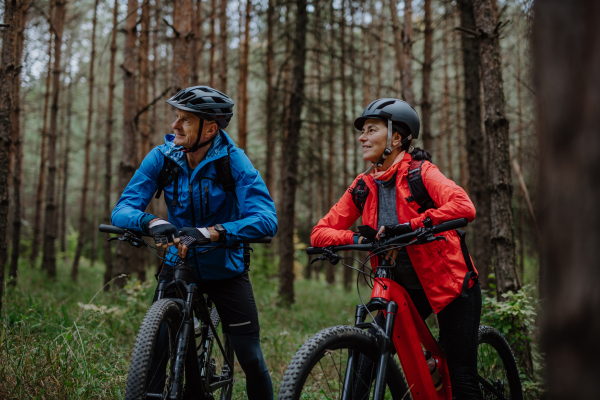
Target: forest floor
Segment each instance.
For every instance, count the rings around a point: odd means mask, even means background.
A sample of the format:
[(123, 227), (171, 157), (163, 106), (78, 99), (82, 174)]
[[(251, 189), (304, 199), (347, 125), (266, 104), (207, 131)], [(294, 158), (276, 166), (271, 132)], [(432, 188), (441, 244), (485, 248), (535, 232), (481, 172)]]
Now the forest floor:
[[(15, 288), (7, 287), (0, 330), (0, 399), (119, 399), (123, 398), (129, 361), (138, 328), (151, 302), (155, 286), (154, 279), (143, 284), (134, 280), (121, 292), (101, 292), (104, 271), (101, 262), (91, 267), (88, 260), (83, 258), (77, 285), (70, 281), (70, 263), (59, 265), (57, 281), (49, 281), (39, 268), (33, 269), (24, 262), (21, 266), (18, 284)], [(288, 310), (277, 306), (277, 279), (266, 279), (259, 273), (253, 275), (251, 271), (261, 326), (261, 342), (277, 394), (286, 366), (300, 346), (312, 335), (325, 327), (342, 324), (352, 324), (355, 306), (359, 301), (355, 289), (347, 293), (340, 285), (327, 286), (323, 281), (297, 280), (296, 285), (296, 303)], [(234, 399), (245, 399), (245, 377), (237, 363)], [(368, 297), (370, 289), (364, 288), (362, 293)]]

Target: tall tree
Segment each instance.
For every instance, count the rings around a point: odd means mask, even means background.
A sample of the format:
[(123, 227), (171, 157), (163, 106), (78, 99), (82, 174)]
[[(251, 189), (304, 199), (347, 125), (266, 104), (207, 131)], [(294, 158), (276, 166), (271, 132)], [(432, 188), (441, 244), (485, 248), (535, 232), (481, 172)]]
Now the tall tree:
[(511, 170), (509, 155), (509, 123), (505, 113), (505, 103), (503, 85), (499, 38), (499, 26), (492, 4), (492, 0), (473, 0), (474, 12), (479, 43), (479, 53), (484, 94), (485, 126), (488, 142), (489, 155), (488, 160), (491, 189), (491, 232), (492, 254), (497, 285), (497, 292), (499, 300), (503, 299), (501, 295), (511, 290), (516, 292), (521, 286), (516, 264), (512, 206), (512, 193)]
[(422, 67), (422, 87), (421, 110), (421, 120), (423, 147), (431, 151), (433, 144), (433, 140), (431, 128), (431, 117), (432, 111), (431, 96), (431, 77), (433, 60), (432, 56), (433, 42), (433, 28), (432, 21), (431, 0), (424, 0), (424, 57)]
[(95, 79), (95, 59), (96, 53), (95, 48), (97, 17), (97, 13), (99, 0), (95, 0), (92, 24), (91, 50), (90, 57), (90, 73), (88, 79), (89, 86), (87, 124), (84, 148), (85, 152), (84, 171), (82, 185), (79, 221), (79, 228), (77, 244), (71, 272), (71, 277), (72, 281), (76, 281), (78, 276), (79, 263), (85, 239), (88, 237), (87, 233), (89, 228), (86, 221), (87, 211), (87, 199), (91, 159), (91, 136), (93, 119), (94, 107)]
[(449, 65), (448, 32), (448, 22), (450, 14), (446, 8), (446, 14), (444, 17), (443, 39), (443, 88), (442, 103), (440, 123), (440, 128), (437, 152), (438, 154), (438, 166), (448, 175), (449, 179), (453, 180), (452, 150), (452, 129), (450, 125), (450, 99), (449, 74), (448, 69)]
[(33, 243), (32, 250), (30, 254), (30, 262), (33, 264), (38, 257), (42, 234), (43, 201), (44, 193), (44, 188), (46, 184), (47, 141), (47, 124), (48, 110), (50, 102), (50, 98), (52, 71), (52, 61), (53, 47), (54, 29), (52, 21), (54, 9), (55, 0), (50, 0), (48, 15), (49, 32), (48, 49), (48, 59), (44, 102), (43, 121), (41, 134), (42, 138), (40, 153), (40, 163), (36, 193), (35, 210), (33, 233)]
[[(115, 67), (117, 46), (116, 42), (118, 23), (118, 0), (114, 0), (113, 13), (113, 26), (111, 39), (109, 72), (108, 95), (108, 100), (106, 119), (105, 154), (104, 165), (105, 172), (104, 177), (103, 220), (105, 224), (110, 224), (111, 189), (112, 169), (112, 145), (113, 115), (113, 107), (115, 83)], [(109, 290), (108, 284), (112, 278), (113, 264), (112, 253), (112, 249), (107, 240), (104, 240), (104, 258), (105, 264), (104, 285), (103, 287), (105, 291)], [(159, 25), (159, 19), (157, 17), (155, 28)], [(157, 54), (155, 50), (154, 56), (156, 61)]]
[(10, 152), (11, 146), (12, 112), (12, 96), (14, 92), (15, 76), (17, 72), (16, 48), (15, 44), (19, 27), (19, 0), (4, 0), (4, 22), (5, 26), (2, 32), (2, 47), (0, 65), (0, 178), (0, 315), (2, 308), (2, 299), (4, 284), (4, 276), (7, 257), (7, 244), (6, 237), (9, 202), (9, 190), (8, 185)]
[(221, 55), (219, 77), (220, 81), (218, 90), (219, 90), (225, 93), (227, 92), (227, 57), (228, 53), (227, 16), (227, 12), (228, 0), (220, 0), (219, 26), (220, 40), (220, 47)]
[(413, 59), (412, 50), (413, 38), (412, 15), (412, 0), (405, 0), (404, 21), (402, 34), (403, 50), (403, 67), (401, 75), (402, 85), (402, 98), (410, 104), (414, 104), (413, 78), (412, 65), (412, 57)]
[(145, 110), (149, 103), (150, 73), (150, 62), (149, 58), (150, 44), (150, 21), (151, 9), (149, 0), (145, 0), (142, 4), (141, 11), (141, 29), (139, 39), (138, 68), (138, 92), (137, 96), (138, 106), (138, 117), (136, 126), (140, 136), (141, 145), (140, 147), (141, 153), (138, 159), (141, 161), (148, 153), (150, 149), (150, 120), (148, 110)]
[(240, 51), (241, 53), (240, 58), (239, 73), (238, 96), (239, 109), (238, 110), (238, 147), (245, 149), (247, 152), (247, 143), (248, 125), (247, 121), (248, 99), (248, 93), (247, 89), (248, 77), (249, 47), (251, 13), (252, 4), (251, 0), (247, 0), (246, 4), (243, 41), (240, 33)]
[(294, 273), (293, 269), (294, 261), (294, 245), (293, 241), (294, 231), (295, 198), (297, 183), (298, 158), (300, 133), (302, 122), (302, 111), (304, 100), (304, 89), (306, 54), (306, 41), (308, 18), (306, 0), (297, 0), (296, 21), (293, 55), (294, 65), (293, 69), (292, 86), (289, 102), (289, 110), (288, 133), (284, 149), (283, 161), (284, 165), (282, 210), (280, 236), (280, 281), (279, 294), (282, 304), (288, 305), (294, 302)]
[(266, 149), (265, 160), (266, 166), (265, 181), (270, 194), (273, 198), (275, 195), (275, 156), (276, 149), (275, 120), (275, 92), (273, 78), (274, 80), (274, 41), (275, 19), (275, 0), (269, 0), (267, 11), (267, 37), (266, 60), (266, 77), (267, 88), (265, 109), (266, 115), (266, 124), (265, 128), (266, 132)]
[[(523, 169), (523, 126), (522, 103), (522, 93), (521, 88), (522, 84), (521, 79), (521, 32), (517, 21), (517, 85), (518, 115), (518, 162), (521, 169)], [(524, 273), (525, 245), (524, 240), (524, 204), (523, 206), (524, 195), (523, 187), (519, 185), (518, 204), (518, 210), (519, 214), (518, 227), (519, 259), (519, 266), (521, 277)]]
[[(135, 117), (137, 113), (136, 86), (135, 76), (136, 68), (136, 43), (137, 31), (136, 27), (138, 0), (128, 0), (127, 15), (125, 29), (126, 35), (124, 53), (124, 61), (121, 67), (124, 72), (123, 86), (124, 90), (124, 105), (122, 145), (122, 151), (118, 176), (118, 192), (122, 193), (133, 175), (137, 166), (135, 162), (136, 156), (136, 140)], [(135, 262), (131, 246), (120, 242), (116, 250), (116, 262), (114, 266), (115, 286), (122, 288), (125, 283), (125, 278), (116, 278), (124, 274), (128, 275), (131, 270), (131, 265)]]
[(216, 31), (215, 27), (217, 8), (217, 0), (211, 0), (210, 30), (210, 36), (209, 34), (210, 44), (209, 72), (209, 86), (215, 88), (215, 68), (216, 36)]
[(21, 114), (21, 101), (20, 97), (21, 75), (21, 70), (20, 65), (22, 61), (25, 34), (24, 34), (28, 11), (30, 4), (25, 1), (18, 1), (18, 8), (14, 19), (17, 24), (15, 48), (15, 64), (17, 67), (15, 74), (12, 98), (11, 132), (14, 156), (12, 181), (13, 197), (13, 210), (14, 214), (13, 219), (12, 245), (10, 269), (9, 275), (13, 284), (16, 284), (18, 265), (20, 250), (22, 207), (21, 195), (22, 189), (21, 181), (23, 158), (22, 136), (20, 128)]
[(193, 5), (192, 0), (174, 0), (174, 8), (173, 15), (174, 27), (173, 54), (173, 84), (175, 93), (189, 85), (190, 73), (189, 67), (190, 55), (190, 44), (193, 38), (192, 20), (191, 16), (193, 12)]
[[(458, 30), (454, 29), (453, 34), (453, 54), (454, 68), (455, 72), (454, 74), (455, 110), (455, 116), (456, 136), (458, 144), (459, 176), (459, 184), (468, 192), (468, 167), (466, 150), (464, 140), (465, 136), (464, 133), (462, 115), (462, 105), (464, 100), (461, 91), (460, 68), (461, 57), (460, 38), (460, 34)], [(458, 13), (458, 21), (457, 25), (460, 25), (460, 13)]]
[(600, 314), (600, 300), (598, 293), (600, 281), (596, 248), (600, 242), (600, 213), (596, 202), (600, 195), (600, 135), (600, 82), (596, 74), (600, 67), (600, 32), (597, 28), (600, 21), (600, 3), (590, 0), (575, 0), (567, 2), (558, 0), (539, 0), (534, 3), (533, 52), (538, 109), (540, 166), (539, 215), (542, 250), (540, 267), (544, 300), (542, 324), (542, 341), (547, 365), (545, 380), (550, 400), (571, 399), (591, 400), (598, 397), (595, 378), (600, 372), (600, 365), (589, 360), (596, 360), (600, 353), (596, 345), (600, 332), (600, 325), (594, 315)]
[(403, 62), (402, 35), (401, 28), (399, 23), (397, 6), (396, 5), (396, 0), (389, 0), (390, 12), (394, 37), (393, 43), (395, 55), (395, 63), (397, 71), (402, 80), (402, 75), (404, 67)]
[(46, 269), (48, 277), (52, 278), (56, 276), (56, 239), (57, 225), (56, 210), (57, 206), (56, 197), (56, 153), (57, 131), (58, 113), (60, 89), (60, 78), (61, 70), (60, 66), (62, 49), (61, 50), (65, 21), (67, 0), (56, 0), (53, 22), (54, 30), (54, 51), (53, 86), (52, 104), (50, 116), (50, 128), (48, 132), (48, 173), (45, 208), (43, 251), (42, 268)]
[[(337, 113), (335, 107), (335, 98), (336, 66), (337, 61), (335, 49), (336, 48), (334, 27), (335, 23), (335, 16), (334, 0), (329, 0), (329, 9), (330, 13), (329, 18), (330, 39), (329, 48), (330, 56), (329, 97), (328, 101), (329, 105), (329, 123), (327, 135), (328, 141), (328, 185), (327, 189), (328, 197), (327, 208), (334, 206), (334, 195), (336, 174), (334, 172), (336, 154), (335, 147), (336, 117)], [(326, 280), (328, 284), (333, 284), (335, 280), (335, 266), (327, 262), (325, 270)]]
[[(463, 77), (465, 109), (464, 121), (466, 141), (469, 181), (469, 193), (477, 211), (477, 217), (473, 224), (473, 247), (472, 256), (479, 273), (479, 278), (484, 289), (489, 288), (489, 275), (491, 271), (491, 239), (490, 204), (491, 200), (487, 175), (488, 168), (484, 161), (484, 156), (487, 152), (487, 141), (482, 129), (481, 112), (481, 83), (479, 61), (479, 44), (476, 37), (467, 33), (462, 33), (461, 42), (463, 61)], [(472, 0), (459, 0), (461, 27), (466, 32), (475, 32), (476, 27)]]
[[(100, 172), (101, 168), (95, 168), (93, 172), (93, 194), (92, 198), (93, 216), (90, 228), (92, 238), (91, 242), (92, 242), (90, 258), (90, 264), (94, 267), (97, 256), (98, 244), (98, 236), (99, 232), (98, 228), (101, 217), (100, 198)], [(93, 165), (97, 166), (101, 166), (102, 142), (104, 139), (104, 134), (102, 132), (104, 118), (103, 113), (104, 100), (102, 98), (102, 91), (98, 89), (97, 104), (97, 111), (95, 135), (95, 157)]]
[[(68, 74), (69, 82), (67, 86), (66, 101), (66, 126), (64, 134), (64, 152), (62, 157), (64, 158), (62, 165), (63, 170), (62, 174), (63, 176), (61, 194), (62, 198), (60, 202), (61, 208), (60, 215), (62, 219), (61, 224), (62, 228), (60, 231), (60, 247), (66, 262), (67, 256), (67, 199), (69, 175), (69, 170), (70, 142), (72, 134), (72, 121), (73, 113), (72, 109), (73, 101), (73, 92), (74, 78), (72, 74), (71, 68), (68, 68)], [(71, 39), (68, 50), (69, 55), (66, 59), (70, 59), (72, 52), (72, 41)]]

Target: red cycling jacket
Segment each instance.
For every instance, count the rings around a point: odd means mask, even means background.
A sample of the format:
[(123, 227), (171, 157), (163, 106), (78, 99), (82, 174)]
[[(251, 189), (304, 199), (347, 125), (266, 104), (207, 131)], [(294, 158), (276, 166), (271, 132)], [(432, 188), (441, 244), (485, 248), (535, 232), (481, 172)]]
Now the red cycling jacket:
[[(423, 219), (430, 217), (434, 225), (454, 219), (465, 218), (470, 222), (475, 218), (475, 207), (464, 190), (442, 174), (436, 166), (429, 162), (424, 162), (421, 168), (423, 182), (437, 209), (430, 209), (421, 214), (418, 213), (419, 205), (413, 201), (408, 203), (406, 199), (411, 196), (408, 185), (407, 176), (411, 155), (407, 153), (398, 165), (396, 180), (396, 204), (399, 223), (410, 222), (412, 229), (423, 227)], [(421, 245), (408, 246), (407, 251), (434, 312), (438, 313), (461, 293), (463, 281), (468, 270), (461, 248), (460, 239), (455, 230), (440, 233), (447, 238), (447, 242), (443, 240)], [(341, 198), (313, 229), (311, 236), (312, 245), (318, 247), (352, 244), (354, 232), (347, 229), (362, 215), (352, 200), (351, 190), (347, 190)], [(356, 178), (351, 187), (355, 186), (361, 176), (370, 190), (366, 200), (362, 216), (362, 223), (377, 229), (378, 187), (371, 175), (361, 175)], [(377, 257), (370, 259), (373, 267), (377, 265)], [(471, 280), (469, 287), (474, 284)]]

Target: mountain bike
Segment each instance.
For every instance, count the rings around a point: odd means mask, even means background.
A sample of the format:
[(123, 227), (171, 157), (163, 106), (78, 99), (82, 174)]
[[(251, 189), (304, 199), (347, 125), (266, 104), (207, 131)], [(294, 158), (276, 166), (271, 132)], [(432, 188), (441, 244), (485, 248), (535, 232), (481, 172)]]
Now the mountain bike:
[[(366, 264), (370, 258), (385, 254), (390, 250), (412, 245), (424, 244), (446, 239), (441, 233), (466, 226), (467, 219), (458, 219), (434, 226), (430, 223), (412, 233), (383, 239), (372, 243), (306, 249), (309, 255), (321, 255), (311, 261), (326, 260), (334, 264), (340, 263), (370, 278), (372, 292), (370, 301), (365, 304), (361, 297), (357, 278), (357, 288), (361, 304), (356, 307), (355, 326), (336, 326), (322, 330), (309, 339), (298, 351), (288, 365), (278, 396), (278, 400), (317, 399), (375, 399), (437, 399), (453, 400), (447, 363), (442, 349), (419, 314), (409, 295), (403, 287), (391, 279), (390, 263), (381, 262), (374, 272)], [(480, 325), (479, 334), (477, 376), (484, 399), (522, 400), (523, 394), (516, 361), (507, 341), (495, 328)], [(344, 262), (348, 257), (343, 257), (336, 253), (349, 250), (369, 251), (369, 255), (362, 264), (364, 270), (355, 268)], [(366, 316), (376, 311), (383, 311), (385, 316), (385, 327), (380, 327), (376, 322), (365, 322)], [(394, 352), (398, 355), (401, 368), (394, 359)], [(369, 328), (374, 334), (364, 331)]]
[[(196, 285), (193, 281), (193, 267), (185, 260), (175, 256), (173, 263), (173, 277), (171, 281), (162, 281), (158, 284), (156, 300), (146, 313), (137, 336), (132, 354), (126, 386), (125, 400), (163, 399), (168, 400), (192, 399), (213, 400), (231, 400), (234, 381), (234, 352), (229, 336), (222, 331), (218, 311), (208, 296), (199, 293)], [(107, 239), (127, 242), (137, 248), (144, 246), (153, 249), (141, 236), (131, 231), (110, 225), (100, 225), (100, 232), (123, 235)], [(250, 243), (271, 243), (271, 237), (264, 237), (259, 239), (237, 242), (230, 246), (221, 245), (211, 246), (196, 246), (198, 256), (217, 249), (244, 249), (244, 264), (250, 263)], [(175, 289), (178, 298), (164, 298), (170, 288)], [(179, 239), (184, 241), (194, 241), (186, 235)]]

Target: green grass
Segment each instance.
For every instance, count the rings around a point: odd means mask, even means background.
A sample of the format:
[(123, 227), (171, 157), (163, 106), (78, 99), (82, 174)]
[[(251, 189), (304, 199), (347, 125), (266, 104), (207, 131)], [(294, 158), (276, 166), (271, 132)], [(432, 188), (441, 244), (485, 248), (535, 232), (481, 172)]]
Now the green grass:
[[(58, 279), (50, 282), (39, 268), (32, 269), (25, 261), (20, 266), (18, 286), (6, 288), (0, 331), (0, 399), (65, 399), (69, 398), (100, 399), (123, 398), (129, 360), (137, 332), (146, 311), (150, 305), (155, 285), (154, 280), (144, 284), (134, 281), (123, 291), (106, 293), (102, 291), (103, 265), (98, 263), (93, 267), (83, 258), (77, 285), (69, 279), (70, 265), (58, 265)], [(355, 306), (359, 302), (355, 289), (348, 293), (339, 285), (328, 286), (322, 281), (310, 281), (300, 280), (296, 282), (296, 303), (289, 309), (282, 309), (277, 304), (277, 280), (250, 272), (260, 316), (262, 348), (277, 392), (287, 365), (299, 347), (312, 335), (325, 327), (342, 324), (352, 324)], [(245, 377), (237, 364), (234, 399), (245, 399)], [(362, 295), (368, 298), (370, 290), (364, 287)]]

